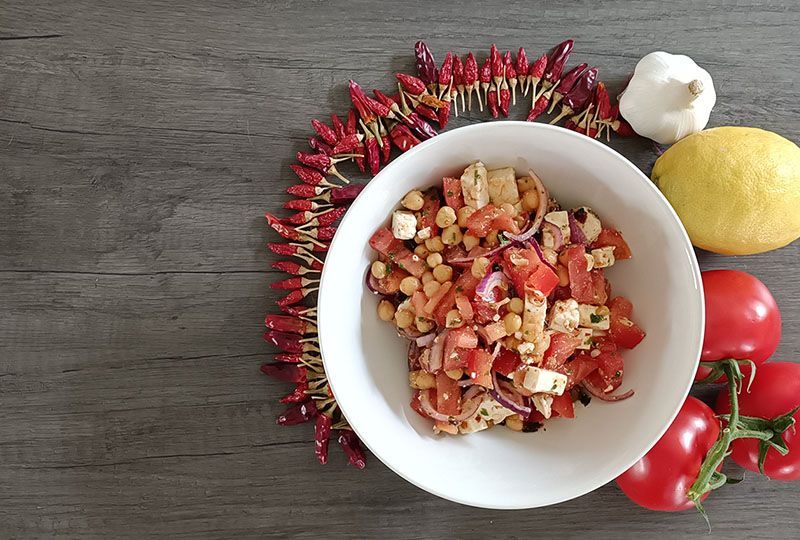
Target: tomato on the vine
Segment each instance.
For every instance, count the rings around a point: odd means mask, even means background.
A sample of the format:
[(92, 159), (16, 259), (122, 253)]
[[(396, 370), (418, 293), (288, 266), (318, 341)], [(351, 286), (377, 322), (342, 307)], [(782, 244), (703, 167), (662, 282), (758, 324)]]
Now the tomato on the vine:
[[(749, 359), (757, 366), (763, 363), (775, 352), (781, 337), (781, 317), (777, 304), (767, 287), (759, 280), (750, 274), (735, 270), (711, 270), (702, 273), (706, 311), (705, 334), (701, 361), (708, 362), (731, 358), (742, 360)], [(702, 379), (709, 375), (711, 369), (700, 365), (695, 380)], [(749, 373), (749, 368), (743, 365), (742, 370), (745, 374)]]
[(720, 431), (720, 425), (712, 409), (698, 399), (690, 396), (686, 400), (674, 421), (654, 447), (627, 471), (616, 479), (617, 484), (632, 501), (645, 508), (661, 511), (680, 511), (695, 507), (694, 503), (687, 498), (687, 492), (697, 478), (706, 454), (716, 441)]
[[(770, 419), (777, 417), (789, 412), (800, 405), (800, 364), (785, 362), (768, 362), (757, 368), (754, 380), (748, 391), (746, 383), (738, 396), (740, 415)], [(795, 426), (784, 431), (782, 436), (789, 450), (788, 455), (782, 456), (774, 449), (770, 448), (767, 452), (764, 464), (764, 472), (770, 479), (785, 480), (800, 480), (800, 410), (793, 414)], [(733, 440), (731, 457), (738, 465), (755, 472), (759, 472), (759, 440), (751, 438)], [(731, 411), (727, 389), (722, 389), (718, 396), (715, 409), (720, 414), (727, 414)]]

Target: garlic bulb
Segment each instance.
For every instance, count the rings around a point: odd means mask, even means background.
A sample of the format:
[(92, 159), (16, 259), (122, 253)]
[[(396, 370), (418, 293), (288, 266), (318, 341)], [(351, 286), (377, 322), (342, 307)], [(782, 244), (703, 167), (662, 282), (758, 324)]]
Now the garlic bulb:
[(636, 132), (661, 144), (671, 144), (692, 133), (702, 130), (707, 124), (711, 110), (716, 102), (716, 95), (712, 79), (708, 72), (700, 67), (688, 56), (671, 54), (659, 51), (648, 54), (639, 61), (632, 77), (620, 99), (619, 107), (621, 115), (628, 121)]

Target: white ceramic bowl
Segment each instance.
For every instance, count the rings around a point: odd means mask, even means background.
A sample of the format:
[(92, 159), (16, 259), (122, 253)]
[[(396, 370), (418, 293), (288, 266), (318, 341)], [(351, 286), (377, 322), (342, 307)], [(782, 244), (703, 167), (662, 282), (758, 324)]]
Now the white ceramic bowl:
[[(467, 505), (498, 509), (515, 509), (545, 506), (578, 497), (611, 481), (647, 452), (671, 423), (690, 389), (701, 349), (705, 321), (700, 273), (690, 241), (669, 203), (638, 168), (604, 144), (562, 128), (535, 123), (507, 121), (472, 125), (441, 134), (400, 156), (371, 181), (346, 214), (333, 241), (324, 266), (318, 308), (321, 347), (330, 384), (340, 406), (354, 430), (372, 453), (403, 478), (438, 496)], [(634, 252), (633, 260), (619, 262), (606, 273), (615, 292), (633, 300), (635, 321), (647, 331), (647, 338), (633, 351), (625, 351), (625, 377), (622, 389), (635, 388), (635, 396), (622, 402), (606, 403), (594, 399), (587, 408), (577, 405), (575, 420), (553, 419), (542, 432), (519, 433), (500, 427), (464, 436), (435, 436), (430, 422), (420, 417), (409, 406), (411, 394), (407, 378), (407, 341), (397, 336), (392, 326), (376, 318), (377, 299), (364, 286), (364, 276), (375, 255), (367, 243), (373, 231), (385, 222), (407, 191), (440, 183), (444, 175), (458, 175), (470, 162), (481, 159), (488, 167), (513, 166), (521, 175), (531, 167), (563, 206), (589, 205), (598, 212), (602, 220), (620, 229)]]

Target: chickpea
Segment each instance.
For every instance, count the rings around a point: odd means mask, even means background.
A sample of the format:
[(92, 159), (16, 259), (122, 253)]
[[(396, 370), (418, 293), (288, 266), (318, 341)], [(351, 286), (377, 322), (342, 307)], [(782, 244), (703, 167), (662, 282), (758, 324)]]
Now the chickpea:
[(445, 246), (440, 236), (436, 236), (426, 240), (425, 243), (426, 248), (431, 252), (440, 252), (444, 250)]
[(384, 321), (390, 321), (394, 318), (395, 314), (395, 308), (393, 304), (389, 301), (384, 299), (379, 302), (377, 310), (379, 318)]
[(463, 236), (462, 241), (466, 250), (469, 251), (480, 244), (480, 239), (471, 235), (467, 234)]
[(386, 263), (379, 260), (377, 260), (372, 263), (371, 268), (371, 275), (377, 279), (384, 279), (388, 275)]
[(423, 333), (429, 333), (433, 328), (434, 324), (431, 320), (420, 317), (417, 317), (416, 324), (417, 330)]
[(452, 225), (445, 228), (442, 232), (442, 242), (446, 245), (456, 245), (462, 241), (463, 237), (461, 230), (458, 225)]
[(409, 276), (401, 280), (399, 287), (401, 291), (407, 296), (412, 296), (421, 286), (420, 280), (413, 276)]
[(443, 256), (439, 253), (431, 253), (426, 259), (426, 263), (430, 268), (434, 268), (437, 266), (441, 265), (443, 261)]
[(422, 259), (425, 259), (430, 253), (428, 249), (423, 245), (421, 245), (423, 244), (419, 245), (414, 249), (414, 253)]
[(522, 431), (523, 427), (523, 422), (519, 414), (508, 416), (505, 420), (505, 426), (514, 431)]
[(454, 380), (459, 380), (463, 375), (463, 370), (461, 369), (457, 369), (453, 370), (449, 370), (445, 371), (446, 375), (450, 378)]
[(503, 319), (504, 324), (507, 334), (512, 334), (520, 330), (522, 323), (522, 318), (517, 314), (512, 312), (508, 312)]
[(397, 327), (403, 329), (410, 327), (414, 322), (414, 315), (410, 311), (403, 309), (396, 311), (394, 316)]
[(487, 234), (485, 239), (485, 243), (487, 247), (494, 247), (499, 245), (498, 231), (494, 230)]
[(569, 276), (567, 268), (562, 264), (558, 264), (556, 267), (556, 272), (559, 278), (559, 285), (563, 287), (569, 285)]
[(512, 350), (517, 350), (522, 341), (514, 336), (508, 336), (503, 340), (506, 348)]
[(500, 209), (505, 213), (512, 217), (512, 218), (517, 216), (517, 210), (514, 205), (513, 205), (509, 203), (504, 203), (500, 205)]
[(508, 307), (511, 312), (520, 315), (523, 313), (524, 307), (524, 302), (520, 297), (515, 297), (510, 300)]
[(418, 370), (409, 372), (409, 382), (411, 387), (415, 389), (425, 390), (426, 389), (434, 388), (436, 384), (435, 381), (435, 377), (431, 374), (422, 370)]
[(517, 179), (518, 192), (523, 193), (535, 189), (536, 183), (533, 177), (529, 176), (521, 177)]
[(446, 206), (442, 206), (438, 211), (435, 220), (436, 225), (443, 229), (452, 225), (457, 221), (456, 211), (452, 207)]
[(435, 281), (435, 277), (433, 276), (432, 272), (428, 271), (426, 271), (420, 278), (423, 285), (427, 284), (428, 282)]
[(467, 221), (470, 216), (477, 210), (470, 206), (464, 206), (457, 211), (457, 221), (458, 225), (462, 228), (467, 228)]
[(522, 197), (522, 206), (525, 211), (530, 211), (534, 210), (538, 207), (539, 203), (539, 193), (535, 190), (525, 191)]
[(464, 322), (463, 318), (458, 310), (454, 309), (448, 311), (446, 315), (446, 328), (456, 328), (462, 326)]
[[(435, 278), (439, 283), (443, 283), (451, 280), (453, 273), (453, 268), (447, 265), (441, 264), (433, 269), (433, 274)], [(402, 288), (402, 282), (401, 284), (401, 290)]]
[(485, 257), (479, 257), (474, 260), (471, 268), (471, 272), (474, 278), (483, 278), (486, 274), (488, 270), (490, 263), (489, 259)]
[(426, 296), (430, 298), (438, 291), (441, 286), (439, 282), (434, 279), (428, 282), (423, 286), (423, 290)]
[(402, 206), (412, 211), (419, 211), (424, 205), (424, 198), (422, 194), (419, 190), (413, 190), (408, 193), (405, 196), (401, 201)]

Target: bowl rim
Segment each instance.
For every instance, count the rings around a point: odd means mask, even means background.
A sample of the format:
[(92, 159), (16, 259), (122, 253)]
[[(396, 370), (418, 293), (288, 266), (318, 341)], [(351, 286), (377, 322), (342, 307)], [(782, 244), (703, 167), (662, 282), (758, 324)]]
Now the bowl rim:
[[(504, 126), (514, 126), (532, 130), (555, 131), (566, 133), (569, 137), (594, 145), (632, 170), (665, 208), (678, 227), (683, 246), (689, 254), (692, 276), (697, 286), (696, 302), (699, 316), (700, 329), (696, 345), (695, 373), (701, 357), (705, 326), (705, 310), (703, 284), (698, 260), (689, 236), (676, 212), (663, 194), (641, 169), (619, 152), (597, 140), (559, 126), (540, 123), (514, 120), (491, 121), (458, 127), (422, 142), (394, 159), (367, 183), (356, 199), (368, 198), (370, 193), (379, 189), (380, 179), (387, 170), (400, 167), (423, 149), (440, 144), (466, 131), (479, 131), (486, 128), (500, 129)], [(688, 395), (694, 382), (694, 374), (684, 383), (683, 400), (676, 405), (667, 422), (659, 431), (657, 436), (632, 460), (609, 480), (591, 485), (581, 492), (542, 504), (533, 505), (481, 504), (445, 493), (434, 487), (412, 478), (381, 457), (349, 418), (348, 413), (337, 399), (338, 406), (350, 426), (362, 442), (384, 465), (406, 481), (425, 491), (443, 499), (467, 506), (497, 510), (521, 510), (556, 505), (586, 495), (607, 484), (627, 470), (652, 449), (672, 424)], [(325, 344), (325, 332), (321, 317), (324, 305), (324, 290), (330, 274), (331, 265), (324, 265), (320, 278), (317, 306), (318, 340), (324, 370), (332, 391), (334, 384), (324, 358)], [(330, 243), (327, 254), (331, 253), (340, 237), (337, 231)], [(349, 209), (343, 217), (339, 227), (352, 216)]]

